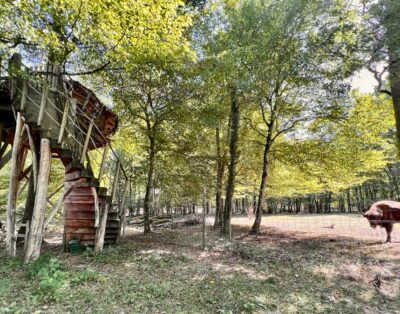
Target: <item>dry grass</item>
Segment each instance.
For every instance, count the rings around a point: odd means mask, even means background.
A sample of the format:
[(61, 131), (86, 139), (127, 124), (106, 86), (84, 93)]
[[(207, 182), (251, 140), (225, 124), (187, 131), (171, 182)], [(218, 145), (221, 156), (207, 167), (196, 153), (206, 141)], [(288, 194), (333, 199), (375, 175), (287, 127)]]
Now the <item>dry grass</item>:
[[(128, 232), (119, 245), (108, 248), (100, 255), (84, 254), (75, 256), (61, 252), (59, 234), (48, 238), (43, 250), (51, 251), (62, 264), (69, 277), (63, 289), (63, 299), (56, 303), (33, 302), (35, 284), (26, 278), (25, 270), (20, 264), (11, 262), (0, 255), (0, 312), (42, 313), (244, 313), (400, 313), (400, 243), (382, 244), (383, 236), (374, 234), (366, 221), (355, 217), (347, 228), (348, 216), (332, 215), (329, 220), (334, 220), (339, 227), (334, 229), (316, 228), (327, 223), (328, 217), (309, 217), (310, 224), (300, 224), (300, 220), (289, 222), (293, 217), (275, 216), (264, 220), (261, 234), (257, 236), (246, 235), (251, 223), (246, 217), (234, 217), (234, 240), (231, 244), (221, 238), (217, 232), (208, 229), (208, 251), (201, 250), (201, 226), (189, 227), (179, 230), (159, 230), (147, 236), (142, 235), (141, 230), (128, 227)], [(91, 268), (103, 280), (95, 280), (72, 286), (73, 278)], [(340, 231), (360, 223), (360, 229), (365, 230), (365, 234), (353, 237)], [(377, 275), (380, 281), (379, 290), (371, 282)]]

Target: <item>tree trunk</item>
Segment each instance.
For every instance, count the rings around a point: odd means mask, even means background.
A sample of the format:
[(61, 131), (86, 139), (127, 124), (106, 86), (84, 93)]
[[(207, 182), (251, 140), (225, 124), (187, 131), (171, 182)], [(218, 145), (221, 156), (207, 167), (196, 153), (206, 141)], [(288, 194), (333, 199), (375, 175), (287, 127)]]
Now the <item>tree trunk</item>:
[(38, 181), (34, 209), (33, 213), (25, 259), (26, 263), (39, 257), (42, 239), (43, 228), (45, 213), (47, 206), (47, 198), (49, 177), (51, 166), (51, 159), (50, 140), (42, 137), (41, 142), (41, 152), (39, 168)]
[(264, 148), (263, 161), (263, 169), (262, 171), (260, 187), (258, 199), (256, 211), (256, 217), (254, 223), (250, 232), (250, 234), (258, 234), (260, 229), (262, 214), (263, 205), (264, 201), (267, 181), (268, 176), (269, 160), (268, 156), (270, 149), (272, 133), (273, 126), (271, 122), (269, 129)]
[(16, 218), (16, 210), (18, 193), (19, 181), (19, 176), (21, 169), (21, 144), (23, 133), (23, 123), (22, 118), (20, 113), (18, 111), (16, 121), (16, 126), (13, 145), (12, 149), (11, 168), (10, 180), (9, 185), (7, 208), (7, 217), (6, 248), (6, 252), (8, 256), (15, 256), (16, 254)]
[(150, 221), (151, 200), (151, 196), (153, 187), (154, 175), (155, 152), (155, 141), (154, 137), (150, 136), (149, 139), (150, 143), (149, 150), (149, 167), (147, 177), (146, 189), (145, 193), (144, 204), (144, 233), (146, 234), (151, 232)]
[(221, 214), (223, 211), (222, 201), (223, 183), (223, 179), (224, 175), (225, 167), (224, 161), (221, 152), (220, 135), (220, 131), (219, 127), (217, 128), (216, 129), (216, 137), (217, 159), (217, 163), (216, 198), (216, 207), (214, 224), (214, 228), (221, 228), (223, 223), (222, 215)]
[(231, 225), (232, 205), (234, 192), (235, 188), (236, 166), (237, 161), (238, 157), (237, 149), (239, 136), (240, 118), (239, 104), (237, 98), (236, 91), (232, 89), (231, 95), (230, 124), (230, 128), (229, 149), (230, 159), (228, 173), (228, 180), (227, 184), (225, 204), (224, 215), (224, 221), (222, 231), (222, 233), (230, 239), (231, 237)]
[(108, 214), (108, 212), (109, 204), (106, 204), (102, 205), (102, 212), (100, 220), (100, 225), (96, 230), (94, 252), (99, 253), (103, 250), (105, 233)]
[[(389, 47), (389, 77), (391, 90), (391, 94), (393, 102), (394, 112), (396, 124), (396, 144), (398, 151), (399, 156), (400, 154), (400, 56), (397, 51), (400, 47)], [(390, 42), (394, 45), (394, 39)], [(397, 45), (400, 45), (396, 40)]]

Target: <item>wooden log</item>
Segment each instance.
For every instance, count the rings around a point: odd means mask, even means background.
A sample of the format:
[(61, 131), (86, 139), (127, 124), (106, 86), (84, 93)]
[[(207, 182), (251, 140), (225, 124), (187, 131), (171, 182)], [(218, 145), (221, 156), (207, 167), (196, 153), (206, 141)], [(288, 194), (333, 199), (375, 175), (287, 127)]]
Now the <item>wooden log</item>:
[(95, 244), (94, 250), (96, 253), (100, 253), (103, 249), (104, 243), (104, 238), (106, 229), (107, 219), (108, 214), (109, 206), (107, 203), (104, 207), (101, 219), (100, 227), (96, 229)]
[(47, 197), (49, 177), (51, 166), (51, 157), (50, 140), (46, 138), (41, 138), (40, 165), (39, 169), (38, 180), (35, 202), (31, 224), (31, 231), (29, 235), (25, 258), (25, 263), (36, 259), (39, 257), (42, 240), (43, 227), (47, 202)]
[(90, 140), (93, 127), (94, 121), (95, 120), (91, 120), (90, 124), (89, 125), (85, 140), (82, 152), (81, 158), (81, 162), (83, 165), (86, 156), (87, 148), (88, 150), (88, 145)]
[(98, 227), (99, 225), (100, 215), (99, 208), (99, 204), (97, 192), (96, 187), (91, 187), (91, 190), (93, 194), (94, 200), (95, 219), (95, 227)]
[(19, 176), (18, 177), (18, 178), (20, 181), (25, 178), (28, 180), (28, 177), (27, 177), (30, 172), (32, 169), (32, 163), (31, 165), (27, 167), (27, 168), (20, 172)]
[(31, 152), (32, 158), (33, 179), (34, 181), (34, 190), (36, 191), (37, 182), (38, 172), (38, 163), (36, 149), (32, 135), (28, 124), (25, 124), (25, 129), (27, 133), (28, 137), (29, 144)]
[(16, 209), (18, 192), (19, 182), (18, 178), (20, 169), (20, 164), (19, 166), (21, 152), (20, 152), (22, 140), (23, 131), (23, 122), (19, 111), (16, 118), (16, 125), (12, 152), (11, 163), (11, 168), (9, 188), (7, 207), (7, 222), (6, 245), (6, 252), (8, 256), (15, 256), (16, 252)]

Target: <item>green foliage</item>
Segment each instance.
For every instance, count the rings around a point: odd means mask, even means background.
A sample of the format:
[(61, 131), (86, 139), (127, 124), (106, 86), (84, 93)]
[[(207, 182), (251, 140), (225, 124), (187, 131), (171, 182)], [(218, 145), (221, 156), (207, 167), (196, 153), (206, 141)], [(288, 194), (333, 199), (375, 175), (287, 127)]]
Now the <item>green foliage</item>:
[(76, 285), (87, 284), (92, 282), (101, 281), (105, 281), (105, 277), (100, 274), (93, 269), (94, 268), (89, 267), (89, 268), (81, 272), (77, 272), (72, 278), (70, 281), (72, 285)]
[(28, 265), (28, 272), (31, 277), (36, 281), (37, 288), (36, 295), (40, 300), (48, 302), (58, 302), (62, 299), (63, 295), (63, 291), (62, 289), (66, 282), (67, 277), (67, 273), (62, 270), (61, 262), (50, 254), (45, 254), (40, 256), (37, 260)]

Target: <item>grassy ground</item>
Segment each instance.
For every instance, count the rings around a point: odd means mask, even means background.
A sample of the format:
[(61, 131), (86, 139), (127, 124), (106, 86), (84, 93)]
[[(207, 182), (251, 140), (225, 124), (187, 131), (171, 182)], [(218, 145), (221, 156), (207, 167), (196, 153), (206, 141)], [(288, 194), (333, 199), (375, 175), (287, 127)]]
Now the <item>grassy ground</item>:
[[(158, 231), (146, 237), (131, 229), (120, 245), (107, 248), (101, 255), (95, 255), (88, 251), (79, 255), (62, 254), (59, 245), (47, 245), (44, 249), (48, 252), (35, 264), (24, 266), (19, 259), (8, 260), (0, 252), (0, 313), (42, 313), (247, 313), (400, 313), (400, 244), (385, 244), (372, 240), (359, 241), (352, 238), (325, 236), (314, 236), (264, 227), (262, 234), (256, 237), (246, 236), (247, 227), (238, 224), (235, 229), (235, 240), (231, 245), (214, 234), (209, 235), (209, 250), (201, 251), (199, 228), (171, 231)], [(372, 281), (378, 275), (377, 287)]]

